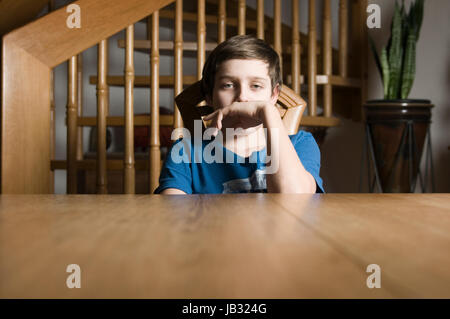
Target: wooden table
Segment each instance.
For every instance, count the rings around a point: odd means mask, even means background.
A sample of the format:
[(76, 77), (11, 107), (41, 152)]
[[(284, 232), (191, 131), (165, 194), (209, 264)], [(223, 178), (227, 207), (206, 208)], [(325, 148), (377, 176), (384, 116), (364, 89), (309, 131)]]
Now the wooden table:
[[(1, 195), (0, 200), (0, 298), (231, 298), (450, 298), (450, 194), (404, 194), (400, 195), (372, 194), (283, 195), (279, 194), (236, 194), (232, 195), (178, 195), (174, 196), (152, 195)], [(68, 289), (66, 266), (77, 263), (81, 269), (81, 288)], [(368, 288), (366, 282), (371, 273), (365, 272), (368, 264), (378, 264), (381, 270), (381, 288)]]

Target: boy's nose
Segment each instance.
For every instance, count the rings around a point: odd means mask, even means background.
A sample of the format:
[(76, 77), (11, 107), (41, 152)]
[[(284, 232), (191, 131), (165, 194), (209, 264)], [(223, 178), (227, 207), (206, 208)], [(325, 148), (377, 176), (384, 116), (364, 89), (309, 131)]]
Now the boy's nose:
[(237, 99), (236, 97), (237, 102), (247, 102), (248, 100), (248, 95), (246, 91), (246, 90), (241, 87), (237, 93)]

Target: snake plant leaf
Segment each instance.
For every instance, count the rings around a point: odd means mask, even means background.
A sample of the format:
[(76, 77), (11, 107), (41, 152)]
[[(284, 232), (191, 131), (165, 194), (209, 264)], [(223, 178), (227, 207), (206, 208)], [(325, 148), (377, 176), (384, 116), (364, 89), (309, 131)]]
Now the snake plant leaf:
[(410, 2), (409, 9), (406, 13), (405, 0), (401, 0), (401, 7), (396, 0), (395, 0), (394, 12), (390, 27), (391, 33), (386, 47), (383, 47), (379, 56), (377, 53), (375, 43), (370, 36), (369, 41), (375, 60), (378, 69), (381, 74), (383, 85), (384, 99), (406, 99), (410, 92), (414, 81), (415, 71), (416, 44), (419, 38), (423, 17), (425, 0), (414, 0)]
[(391, 46), (388, 53), (389, 67), (390, 76), (388, 93), (389, 99), (394, 99), (398, 98), (401, 78), (402, 58), (403, 51), (402, 48), (402, 19), (399, 7), (396, 1), (395, 6), (391, 33), (392, 37), (392, 41)]
[(416, 41), (415, 34), (411, 29), (411, 33), (408, 36), (405, 55), (404, 67), (402, 77), (401, 98), (406, 99), (409, 94), (413, 84), (415, 75), (415, 67), (416, 45)]
[(406, 44), (406, 39), (407, 37), (410, 24), (409, 21), (409, 14), (407, 14), (405, 9), (404, 2), (403, 0), (402, 2), (402, 6), (400, 12), (402, 19), (401, 18), (402, 24), (402, 38), (403, 42), (402, 45), (405, 46)]
[(393, 71), (391, 67), (390, 69), (390, 76), (392, 83), (390, 83), (390, 99), (400, 99), (402, 75), (403, 59), (404, 50), (402, 45), (398, 54), (399, 56), (400, 57), (396, 63), (396, 67)]
[(422, 24), (423, 19), (424, 5), (424, 0), (416, 0), (414, 7), (415, 25), (415, 32), (416, 42), (419, 38), (420, 32)]
[[(402, 4), (400, 9), (401, 21), (401, 25), (402, 33), (401, 31), (402, 44), (402, 48), (407, 48), (406, 47), (406, 40), (408, 35), (409, 25), (409, 16), (406, 12), (404, 1), (405, 0), (402, 0)], [(404, 71), (404, 57), (406, 51), (407, 50), (403, 49), (403, 54), (402, 52), (401, 58), (403, 62), (401, 64), (400, 75), (402, 75)], [(400, 90), (402, 85), (402, 77), (398, 80), (400, 81), (398, 89)], [(398, 92), (398, 98), (401, 94), (401, 92)]]
[(383, 77), (383, 82), (384, 98), (386, 99), (390, 98), (388, 96), (389, 80), (390, 76), (389, 75), (389, 65), (387, 55), (387, 50), (386, 48), (382, 48), (381, 53), (381, 61)]

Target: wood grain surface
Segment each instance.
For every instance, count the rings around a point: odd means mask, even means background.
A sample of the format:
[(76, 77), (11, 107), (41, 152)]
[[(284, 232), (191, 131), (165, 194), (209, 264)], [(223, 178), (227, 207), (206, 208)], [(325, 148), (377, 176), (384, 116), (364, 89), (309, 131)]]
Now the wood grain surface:
[[(322, 195), (246, 194), (223, 195), (1, 195), (0, 203), (0, 298), (432, 298), (450, 298), (450, 194), (402, 195), (327, 194)], [(381, 288), (368, 289), (366, 282), (369, 275), (365, 270), (370, 263), (381, 266)], [(65, 269), (70, 264), (78, 264), (81, 269), (81, 288), (68, 289), (65, 282), (70, 274)]]

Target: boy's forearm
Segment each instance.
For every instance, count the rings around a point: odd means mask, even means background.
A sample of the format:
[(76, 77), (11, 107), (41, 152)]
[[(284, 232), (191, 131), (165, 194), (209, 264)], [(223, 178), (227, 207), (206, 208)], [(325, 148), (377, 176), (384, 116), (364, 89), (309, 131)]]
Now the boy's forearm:
[[(270, 156), (271, 162), (266, 164), (268, 165), (277, 161), (278, 165), (278, 170), (271, 174), (266, 174), (267, 189), (268, 193), (315, 193), (316, 189), (316, 184), (314, 179), (310, 173), (305, 170), (291, 142), (278, 111), (275, 106), (268, 104), (262, 110), (261, 119), (266, 130), (267, 152), (267, 156)], [(278, 150), (273, 152), (271, 150)]]

